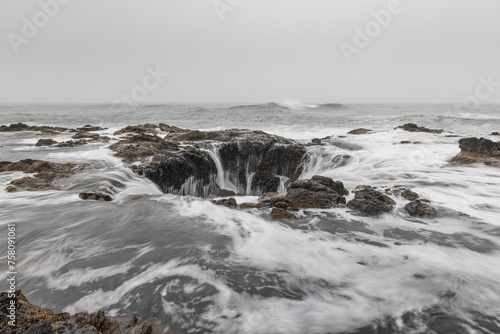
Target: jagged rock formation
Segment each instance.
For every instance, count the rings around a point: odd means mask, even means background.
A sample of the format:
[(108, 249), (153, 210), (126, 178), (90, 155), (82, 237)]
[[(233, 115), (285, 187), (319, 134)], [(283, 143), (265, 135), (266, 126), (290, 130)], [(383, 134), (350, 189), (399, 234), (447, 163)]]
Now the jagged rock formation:
[(409, 203), (405, 206), (405, 210), (410, 216), (417, 217), (427, 218), (431, 219), (436, 217), (436, 211), (430, 204), (420, 200), (416, 200)]
[[(30, 303), (26, 297), (19, 290), (14, 293), (15, 297), (11, 299), (8, 293), (0, 293), (0, 332), (7, 334), (19, 334), (23, 333), (38, 334), (75, 333), (98, 334), (117, 334), (121, 333), (138, 334), (146, 334), (163, 333), (164, 330), (158, 320), (152, 319), (143, 321), (135, 317), (127, 319), (114, 319), (106, 317), (104, 311), (92, 313), (84, 312), (72, 315), (65, 313), (56, 314), (52, 310), (46, 309)], [(15, 301), (15, 319), (13, 320), (9, 317), (10, 313), (11, 301)], [(8, 321), (14, 321), (15, 326), (11, 326)]]
[(26, 124), (22, 123), (18, 123), (16, 124), (12, 124), (8, 126), (6, 125), (1, 125), (0, 128), (0, 132), (9, 132), (32, 131), (38, 131), (42, 133), (43, 134), (56, 134), (67, 131), (77, 131), (62, 127), (40, 126), (30, 126)]
[(385, 212), (390, 212), (396, 203), (394, 200), (370, 186), (360, 186), (353, 192), (356, 194), (354, 199), (347, 203), (348, 208), (367, 216), (376, 216)]
[(39, 139), (35, 146), (53, 146), (62, 148), (63, 147), (74, 147), (89, 144), (87, 143), (107, 142), (111, 139), (106, 136), (102, 136), (96, 133), (79, 132), (72, 136), (72, 140), (66, 141), (58, 143), (58, 142), (52, 139)]
[(182, 129), (162, 124), (160, 129), (169, 133), (163, 138), (156, 135), (158, 126), (146, 124), (142, 126), (128, 127), (118, 131), (114, 134), (140, 133), (129, 135), (120, 141), (110, 146), (117, 156), (128, 162), (141, 162), (141, 165), (132, 165), (133, 170), (139, 175), (143, 175), (155, 182), (164, 192), (207, 197), (220, 188), (232, 190), (241, 193), (258, 194), (277, 190), (284, 180), (296, 180), (302, 171), (302, 159), (305, 153), (305, 147), (291, 140), (259, 131), (233, 129), (221, 131), (203, 131)]
[(10, 132), (33, 131), (40, 132), (43, 134), (53, 134), (51, 135), (59, 134), (63, 132), (82, 132), (99, 131), (107, 129), (97, 126), (85, 125), (84, 127), (73, 129), (63, 127), (43, 126), (30, 126), (26, 124), (22, 123), (17, 123), (9, 125), (0, 125), (0, 132)]
[(7, 191), (12, 192), (23, 190), (32, 191), (54, 189), (54, 182), (56, 179), (70, 176), (77, 169), (77, 165), (70, 163), (63, 164), (47, 162), (48, 161), (26, 159), (18, 162), (8, 162), (6, 161), (0, 162), (0, 172), (19, 171), (26, 173), (34, 174), (33, 176), (29, 176), (14, 180), (10, 184), (6, 189)]
[[(330, 208), (334, 206), (338, 206), (346, 203), (346, 199), (335, 190), (332, 187), (324, 185), (313, 180), (299, 180), (291, 184), (287, 193), (284, 201), (294, 208)], [(335, 182), (331, 179), (322, 177), (318, 180), (320, 180), (327, 184), (331, 184), (336, 186)], [(316, 177), (317, 180), (320, 177)]]
[(398, 185), (397, 185), (389, 189), (385, 189), (385, 193), (388, 195), (393, 195), (400, 196), (410, 201), (415, 200), (419, 198), (419, 195), (408, 188), (404, 186)]
[(415, 124), (411, 123), (407, 123), (402, 126), (398, 126), (398, 127), (394, 129), (401, 129), (410, 132), (423, 132), (427, 133), (440, 134), (444, 132), (444, 130), (440, 130), (430, 129), (424, 127), (420, 127)]
[(458, 164), (462, 164), (483, 163), (487, 165), (500, 166), (500, 142), (496, 142), (483, 138), (464, 138), (459, 140), (459, 145), (461, 152), (450, 161), (453, 163)]

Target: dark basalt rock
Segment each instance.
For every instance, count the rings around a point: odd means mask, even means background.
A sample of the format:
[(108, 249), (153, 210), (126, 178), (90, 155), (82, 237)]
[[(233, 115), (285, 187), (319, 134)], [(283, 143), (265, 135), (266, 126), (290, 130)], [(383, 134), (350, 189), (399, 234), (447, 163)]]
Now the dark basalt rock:
[[(157, 184), (163, 192), (184, 195), (191, 195), (203, 197), (207, 197), (212, 194), (219, 188), (215, 181), (217, 173), (217, 167), (211, 157), (207, 152), (199, 151), (195, 153), (186, 151), (164, 153), (153, 157), (153, 161), (144, 164), (138, 167), (134, 170), (137, 174), (145, 176)], [(190, 187), (183, 187), (186, 185)]]
[(109, 146), (110, 149), (116, 152), (115, 156), (119, 157), (128, 162), (141, 161), (145, 158), (166, 153), (168, 151), (175, 151), (179, 149), (177, 143), (164, 141), (160, 136), (144, 134), (140, 134), (134, 135)]
[(402, 126), (398, 126), (398, 127), (394, 129), (401, 129), (410, 132), (421, 132), (437, 134), (440, 134), (445, 131), (444, 130), (440, 130), (430, 129), (424, 127), (420, 127), (415, 124), (411, 123), (407, 123)]
[(400, 196), (410, 201), (415, 200), (419, 198), (419, 195), (408, 188), (404, 186), (399, 185), (395, 185), (392, 189), (386, 189), (385, 192), (388, 195), (393, 195)]
[(217, 197), (235, 196), (236, 194), (235, 192), (231, 190), (222, 189), (218, 189), (214, 191), (213, 195)]
[(268, 134), (262, 131), (255, 131), (239, 129), (228, 129), (230, 130), (212, 131), (186, 130), (186, 131), (170, 133), (164, 138), (168, 140), (175, 140), (181, 142), (190, 142), (211, 141), (220, 142), (241, 141), (264, 142), (272, 142), (278, 144), (296, 144), (292, 140), (281, 137)]
[(128, 126), (120, 130), (114, 132), (114, 135), (118, 135), (130, 133), (143, 134), (149, 134), (156, 135), (157, 131), (156, 130), (159, 126), (152, 124), (146, 123), (148, 124), (133, 126)]
[(431, 219), (436, 217), (436, 210), (429, 204), (418, 200), (409, 203), (405, 206), (405, 210), (410, 216), (417, 217), (427, 218)]
[[(162, 124), (163, 131), (170, 132), (163, 138), (143, 133), (126, 138), (121, 141), (110, 146), (116, 153), (115, 155), (129, 162), (140, 161), (144, 164), (134, 168), (134, 172), (152, 179), (164, 192), (206, 197), (214, 193), (219, 187), (216, 182), (218, 174), (217, 166), (223, 169), (226, 177), (237, 187), (239, 193), (245, 193), (249, 188), (252, 194), (259, 194), (263, 192), (276, 191), (281, 183), (280, 179), (277, 175), (284, 176), (292, 180), (296, 180), (302, 171), (302, 159), (305, 153), (304, 146), (285, 138), (267, 134), (261, 131), (237, 130), (211, 131), (207, 132), (182, 129)], [(140, 126), (141, 131), (146, 131), (144, 126)], [(127, 132), (136, 127), (127, 127)]]
[(62, 142), (56, 145), (56, 147), (62, 148), (71, 147), (75, 147), (84, 145), (88, 144), (88, 141), (83, 139), (79, 140), (73, 140)]
[(483, 163), (487, 165), (500, 166), (500, 142), (494, 142), (488, 139), (482, 138), (464, 138), (459, 140), (459, 145), (461, 152), (450, 161), (453, 163), (458, 164), (462, 164)]
[(18, 123), (16, 124), (12, 124), (8, 126), (4, 125), (1, 125), (0, 128), (0, 132), (9, 132), (28, 131), (29, 129), (31, 127), (23, 123)]
[(322, 143), (321, 139), (315, 138), (313, 138), (311, 142), (312, 144), (317, 145), (321, 145)]
[(373, 132), (373, 130), (362, 128), (357, 128), (359, 129), (355, 129), (348, 132), (348, 134), (358, 135), (367, 134)]
[[(137, 318), (132, 318), (114, 319), (106, 317), (105, 312), (101, 311), (92, 313), (83, 312), (72, 315), (68, 313), (61, 313), (57, 314), (50, 310), (30, 303), (20, 290), (16, 290), (14, 298), (9, 298), (7, 293), (0, 293), (0, 332), (7, 334), (23, 333), (38, 334), (46, 334), (69, 333), (102, 334), (136, 333), (140, 334), (153, 333), (163, 333), (163, 327), (157, 319), (142, 320)], [(11, 304), (11, 300), (15, 300), (16, 310), (16, 317), (15, 326), (9, 325), (8, 308)]]
[[(62, 127), (40, 126), (30, 126), (23, 123), (18, 123), (16, 124), (12, 124), (8, 126), (4, 125), (0, 125), (0, 132), (9, 132), (32, 131), (37, 131), (42, 133), (43, 134), (57, 134), (66, 131), (71, 131), (70, 129)], [(76, 130), (71, 130), (74, 131)]]
[(286, 194), (275, 192), (269, 192), (261, 195), (259, 199), (259, 203), (266, 206), (270, 206), (273, 207), (276, 203), (285, 201), (286, 195)]
[(180, 133), (187, 132), (192, 131), (188, 129), (184, 129), (177, 127), (168, 125), (164, 123), (160, 123), (159, 126), (160, 130), (165, 132), (174, 133)]
[(386, 212), (390, 212), (395, 204), (395, 201), (386, 195), (369, 186), (360, 186), (355, 191), (355, 198), (347, 203), (347, 207), (364, 215), (371, 216), (376, 216), (382, 213)]
[(344, 188), (344, 184), (343, 183), (339, 181), (334, 181), (332, 178), (316, 175), (311, 178), (311, 180), (321, 184), (333, 190), (342, 196), (350, 194), (348, 190)]
[(285, 200), (289, 205), (295, 208), (330, 208), (334, 206), (338, 206), (345, 203), (346, 201), (344, 197), (340, 195), (332, 189), (314, 181), (310, 180), (300, 180), (292, 183), (286, 195)]
[(50, 146), (58, 143), (56, 141), (52, 139), (39, 139), (35, 146), (39, 146), (37, 147), (44, 146)]
[(106, 128), (99, 127), (97, 126), (86, 125), (80, 128), (77, 128), (76, 131), (81, 132), (85, 132), (100, 131), (108, 129)]
[(401, 192), (401, 197), (406, 198), (404, 199), (411, 200), (409, 201), (415, 200), (419, 198), (419, 195), (417, 193), (413, 192), (410, 190), (406, 190)]
[(7, 190), (10, 192), (21, 190), (33, 191), (55, 189), (53, 184), (56, 179), (70, 176), (75, 170), (76, 165), (69, 163), (63, 164), (47, 162), (46, 161), (26, 159), (18, 162), (0, 162), (0, 172), (13, 171), (21, 171), (27, 173), (34, 173), (34, 177), (25, 177), (12, 181)]
[(100, 138), (100, 135), (96, 133), (84, 132), (79, 132), (72, 136), (72, 139), (91, 139), (96, 140)]
[(500, 133), (498, 132), (492, 132), (491, 135), (496, 136), (500, 136)]

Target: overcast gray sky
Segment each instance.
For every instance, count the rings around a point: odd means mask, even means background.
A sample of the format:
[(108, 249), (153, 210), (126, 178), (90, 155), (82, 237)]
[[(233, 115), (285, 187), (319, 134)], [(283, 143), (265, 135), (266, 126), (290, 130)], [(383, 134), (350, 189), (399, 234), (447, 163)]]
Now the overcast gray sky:
[[(476, 91), (481, 76), (500, 83), (500, 0), (401, 0), (397, 13), (391, 14), (390, 22), (377, 33), (373, 11), (387, 10), (396, 0), (239, 0), (60, 0), (58, 12), (51, 17), (40, 13), (42, 3), (50, 3), (57, 0), (0, 0), (0, 102), (94, 102), (111, 103), (141, 84), (149, 69), (159, 67), (170, 75), (149, 92), (143, 103), (170, 102), (258, 102), (279, 101), (289, 98), (311, 103), (430, 102), (460, 102)], [(343, 42), (354, 47), (355, 28), (365, 29), (367, 23), (373, 30), (368, 45), (358, 49), (348, 62), (340, 46)], [(482, 89), (483, 102), (500, 103), (500, 85)], [(37, 34), (24, 27), (27, 21), (32, 23), (37, 20), (39, 26)]]

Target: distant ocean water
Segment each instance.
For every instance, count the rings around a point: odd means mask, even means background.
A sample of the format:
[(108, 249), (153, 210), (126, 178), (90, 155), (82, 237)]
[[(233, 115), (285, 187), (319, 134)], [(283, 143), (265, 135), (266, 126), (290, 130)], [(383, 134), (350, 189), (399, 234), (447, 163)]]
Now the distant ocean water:
[[(164, 194), (150, 181), (135, 174), (102, 143), (73, 148), (34, 147), (37, 140), (48, 136), (30, 132), (0, 133), (0, 161), (15, 161), (26, 158), (85, 164), (87, 169), (61, 184), (63, 190), (7, 193), (4, 186), (23, 173), (0, 173), (0, 224), (18, 224), (19, 252), (19, 286), (33, 303), (59, 311), (72, 312), (106, 310), (109, 315), (157, 317), (168, 327), (174, 323), (193, 333), (500, 333), (500, 169), (483, 165), (451, 166), (447, 162), (460, 151), (457, 138), (445, 135), (485, 137), (498, 141), (491, 133), (500, 130), (500, 105), (486, 105), (469, 110), (449, 105), (366, 104), (362, 105), (324, 104), (316, 105), (287, 101), (282, 103), (237, 105), (219, 104), (193, 105), (147, 105), (131, 108), (125, 105), (0, 105), (0, 124), (25, 123), (32, 125), (79, 127), (89, 124), (108, 128), (98, 133), (112, 136), (113, 132), (128, 125), (160, 122), (184, 128), (204, 130), (240, 128), (260, 130), (306, 143), (313, 139), (331, 136), (358, 149), (332, 145), (308, 147), (308, 162), (300, 178), (322, 175), (342, 181), (350, 191), (359, 185), (384, 186), (405, 185), (431, 201), (441, 214), (434, 220), (422, 220), (408, 217), (403, 211), (404, 201), (398, 199), (395, 211), (378, 218), (354, 216), (343, 209), (318, 210), (316, 216), (287, 224), (271, 220), (264, 214), (215, 206), (208, 199)], [(77, 194), (102, 181), (110, 182), (120, 190), (114, 202), (108, 203), (80, 201)], [(446, 130), (444, 134), (412, 133), (393, 129), (406, 123)], [(375, 131), (369, 135), (346, 135), (354, 128), (367, 128)], [(256, 196), (245, 196), (237, 201), (258, 201)], [(0, 271), (7, 272), (5, 257), (1, 258)], [(70, 133), (59, 137), (70, 139)]]

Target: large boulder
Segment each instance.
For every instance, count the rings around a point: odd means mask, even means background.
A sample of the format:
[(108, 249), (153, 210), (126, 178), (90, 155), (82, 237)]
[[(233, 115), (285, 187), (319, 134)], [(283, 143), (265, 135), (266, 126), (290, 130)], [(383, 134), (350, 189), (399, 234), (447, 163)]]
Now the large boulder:
[(358, 187), (355, 191), (355, 198), (347, 203), (348, 208), (367, 216), (376, 216), (381, 214), (385, 212), (390, 212), (393, 208), (396, 202), (388, 196), (380, 192), (374, 188), (369, 186)]
[(311, 178), (311, 180), (323, 185), (333, 190), (337, 193), (342, 196), (347, 195), (349, 194), (349, 190), (345, 189), (344, 184), (340, 181), (335, 181), (331, 178), (323, 176), (316, 175)]
[(292, 183), (290, 186), (285, 198), (285, 202), (296, 208), (329, 208), (345, 204), (346, 201), (344, 197), (340, 195), (332, 189), (312, 180), (300, 180)]
[(494, 142), (488, 139), (482, 138), (464, 138), (459, 140), (459, 145), (461, 152), (451, 160), (452, 163), (457, 164), (462, 164), (483, 163), (487, 165), (500, 166), (500, 142)]

